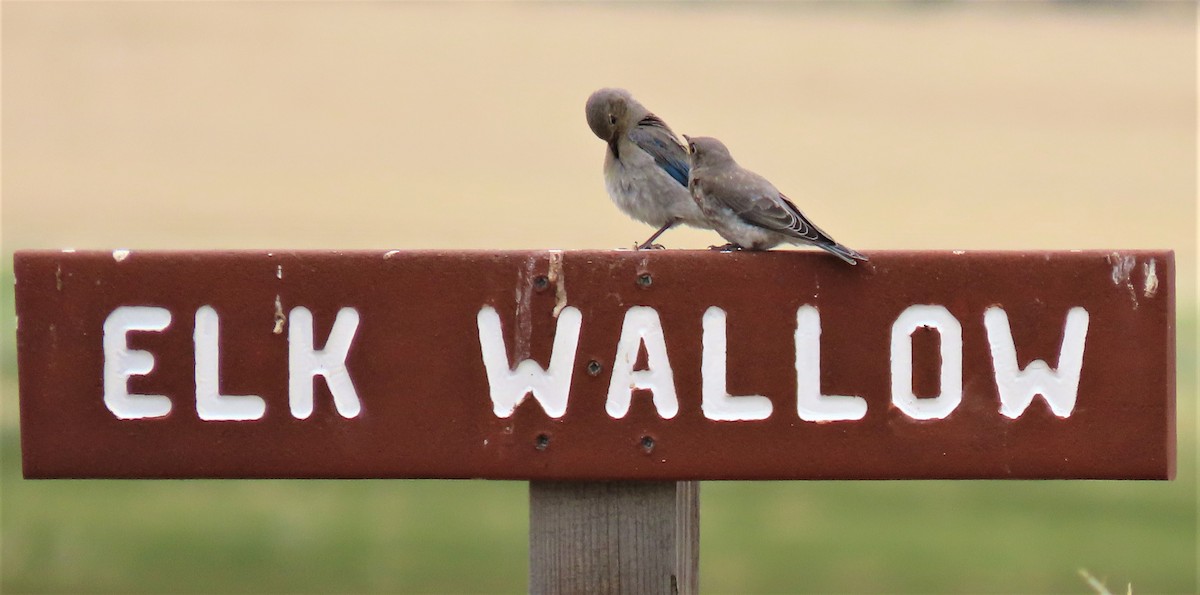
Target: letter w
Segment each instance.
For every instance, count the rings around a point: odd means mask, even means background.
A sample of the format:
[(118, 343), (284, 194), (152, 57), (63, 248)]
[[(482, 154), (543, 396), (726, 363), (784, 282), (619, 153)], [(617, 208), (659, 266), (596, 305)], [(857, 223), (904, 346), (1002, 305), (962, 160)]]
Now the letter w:
[(1016, 419), (1028, 408), (1036, 394), (1042, 395), (1055, 415), (1061, 418), (1069, 417), (1075, 407), (1083, 360), (1089, 317), (1087, 310), (1081, 307), (1073, 307), (1068, 311), (1060, 350), (1057, 371), (1040, 359), (1033, 360), (1024, 370), (1019, 369), (1014, 341), (1006, 312), (1001, 307), (990, 307), (985, 312), (984, 320), (991, 351), (997, 386), (1001, 402), (1000, 412), (1007, 417)]
[(545, 369), (531, 359), (522, 360), (513, 368), (509, 368), (509, 360), (499, 317), (495, 309), (489, 306), (483, 306), (477, 316), (481, 349), (495, 414), (499, 417), (510, 417), (521, 402), (531, 393), (551, 418), (561, 418), (566, 411), (582, 317), (578, 308), (568, 306), (559, 314), (549, 367)]

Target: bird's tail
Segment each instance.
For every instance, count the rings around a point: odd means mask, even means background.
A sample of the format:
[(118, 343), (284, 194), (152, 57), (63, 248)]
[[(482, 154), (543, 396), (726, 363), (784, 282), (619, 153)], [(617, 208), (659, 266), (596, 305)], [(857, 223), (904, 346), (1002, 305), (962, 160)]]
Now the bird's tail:
[(832, 242), (826, 243), (817, 243), (816, 245), (822, 249), (827, 251), (837, 256), (846, 262), (852, 265), (856, 265), (858, 261), (868, 261), (867, 257), (856, 251), (839, 243)]

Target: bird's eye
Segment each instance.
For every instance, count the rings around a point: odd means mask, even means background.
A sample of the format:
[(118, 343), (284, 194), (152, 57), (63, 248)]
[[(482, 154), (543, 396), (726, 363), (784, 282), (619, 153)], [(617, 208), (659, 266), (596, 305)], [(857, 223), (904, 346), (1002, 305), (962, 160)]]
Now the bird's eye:
[(617, 123), (617, 117), (614, 115), (609, 115), (610, 123), (614, 125)]
[(695, 154), (696, 150), (695, 144), (693, 143), (689, 143), (689, 152), (693, 154)]

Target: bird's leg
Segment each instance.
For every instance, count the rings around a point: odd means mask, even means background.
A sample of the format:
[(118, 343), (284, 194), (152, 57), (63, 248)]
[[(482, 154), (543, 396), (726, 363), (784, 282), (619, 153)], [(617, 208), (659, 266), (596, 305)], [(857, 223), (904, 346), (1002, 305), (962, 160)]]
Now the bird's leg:
[(715, 251), (728, 252), (740, 251), (744, 249), (739, 245), (731, 242), (724, 245), (718, 246), (709, 246), (709, 249)]
[(654, 241), (662, 234), (678, 223), (680, 219), (670, 219), (649, 238), (636, 248), (640, 250), (651, 249), (663, 249), (664, 247), (660, 245), (654, 244)]

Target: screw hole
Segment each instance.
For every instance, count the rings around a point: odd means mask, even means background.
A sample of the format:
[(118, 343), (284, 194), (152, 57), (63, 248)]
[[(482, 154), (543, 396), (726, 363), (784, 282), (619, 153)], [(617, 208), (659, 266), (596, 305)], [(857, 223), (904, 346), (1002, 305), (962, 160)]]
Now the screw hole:
[(643, 288), (650, 287), (653, 281), (652, 276), (648, 273), (643, 273), (638, 276), (637, 280), (637, 284)]
[(547, 276), (543, 275), (540, 275), (534, 278), (533, 283), (535, 289), (540, 291), (546, 289), (549, 284), (549, 280)]
[(543, 433), (538, 435), (535, 440), (535, 448), (540, 451), (544, 451), (548, 447), (550, 440), (549, 436)]
[(646, 452), (650, 452), (654, 449), (655, 441), (652, 437), (647, 435), (642, 437), (640, 442), (642, 447)]
[(603, 371), (603, 367), (598, 361), (594, 360), (590, 360), (587, 365), (586, 369), (588, 374), (592, 376), (597, 376)]

